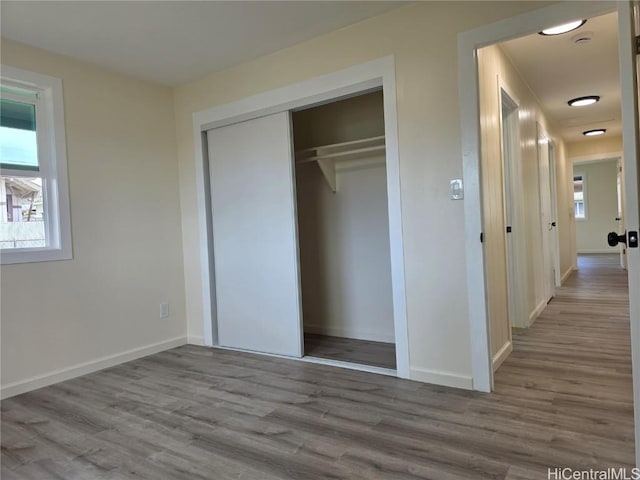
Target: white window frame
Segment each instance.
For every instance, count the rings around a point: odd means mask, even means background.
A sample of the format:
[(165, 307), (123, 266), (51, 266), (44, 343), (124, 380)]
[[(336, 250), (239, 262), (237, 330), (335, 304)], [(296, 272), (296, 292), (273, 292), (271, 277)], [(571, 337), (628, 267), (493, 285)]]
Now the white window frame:
[(32, 176), (42, 177), (46, 247), (0, 249), (0, 264), (11, 264), (72, 259), (72, 244), (68, 185), (66, 140), (62, 84), (61, 79), (8, 66), (0, 65), (0, 83), (36, 91), (38, 98), (33, 102), (36, 106), (36, 132), (39, 166), (39, 172), (1, 168), (0, 173), (4, 176), (27, 177)]
[[(578, 176), (582, 176), (582, 189), (583, 197), (584, 213), (584, 217), (577, 217), (575, 214), (575, 195), (573, 200), (574, 208), (574, 216), (575, 220), (580, 222), (589, 220), (588, 219), (587, 192), (587, 175), (583, 172), (577, 171), (572, 174), (572, 179)], [(575, 181), (574, 179), (572, 182), (572, 188)]]

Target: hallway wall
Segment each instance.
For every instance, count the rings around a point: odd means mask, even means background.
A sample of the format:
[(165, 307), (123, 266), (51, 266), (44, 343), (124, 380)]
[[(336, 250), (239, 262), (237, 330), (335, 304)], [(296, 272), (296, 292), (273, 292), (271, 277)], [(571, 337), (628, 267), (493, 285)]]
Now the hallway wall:
[(554, 126), (547, 120), (535, 96), (499, 46), (491, 46), (479, 50), (478, 57), (480, 80), (480, 92), (483, 189), (484, 210), (485, 252), (488, 277), (488, 306), (492, 329), (492, 351), (495, 357), (510, 341), (510, 324), (508, 315), (506, 243), (504, 212), (502, 146), (500, 115), (500, 81), (519, 104), (520, 134), (520, 164), (526, 238), (527, 299), (530, 316), (526, 319), (517, 319), (518, 326), (527, 327), (546, 303), (543, 285), (543, 257), (540, 218), (539, 171), (537, 149), (537, 122), (541, 125), (553, 139), (556, 147), (556, 169), (558, 192), (558, 226), (560, 241), (560, 257), (561, 271), (570, 270), (572, 265), (572, 251), (569, 208), (571, 200), (569, 183), (571, 168), (566, 159), (566, 148), (561, 138), (554, 134)]

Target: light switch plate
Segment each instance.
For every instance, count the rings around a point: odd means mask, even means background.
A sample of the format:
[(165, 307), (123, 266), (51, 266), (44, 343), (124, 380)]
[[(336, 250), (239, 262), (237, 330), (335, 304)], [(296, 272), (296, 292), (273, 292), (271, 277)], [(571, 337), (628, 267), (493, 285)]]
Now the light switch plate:
[(462, 179), (455, 179), (450, 181), (450, 185), (451, 199), (454, 200), (460, 200), (464, 198), (463, 182)]

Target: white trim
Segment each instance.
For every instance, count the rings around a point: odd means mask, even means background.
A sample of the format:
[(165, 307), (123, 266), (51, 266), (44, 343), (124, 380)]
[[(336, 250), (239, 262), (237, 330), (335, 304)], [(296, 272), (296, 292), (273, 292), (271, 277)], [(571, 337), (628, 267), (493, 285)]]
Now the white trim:
[[(519, 115), (521, 102), (504, 80), (497, 74), (497, 82), (499, 105), (499, 124), (500, 144), (503, 185), (503, 202), (505, 218), (505, 225), (512, 226), (512, 233), (506, 235), (506, 245), (507, 277), (509, 309), (509, 326), (524, 327), (527, 321), (528, 308), (527, 303), (528, 281), (526, 273), (526, 241), (524, 215), (523, 183), (521, 170), (520, 129)], [(505, 106), (505, 95), (507, 102), (512, 104), (510, 116), (515, 115), (515, 121), (506, 126), (510, 127), (508, 133), (509, 149), (505, 152), (505, 119), (503, 113)], [(510, 224), (507, 222), (506, 215), (509, 208), (511, 212)], [(509, 333), (509, 341), (513, 340), (510, 328)], [(511, 195), (507, 195), (507, 189)]]
[(557, 24), (577, 18), (586, 18), (608, 13), (616, 9), (617, 3), (605, 1), (591, 2), (563, 2), (509, 18), (458, 34), (458, 66), (459, 100), (461, 120), (463, 172), (465, 187), (465, 254), (467, 266), (467, 283), (472, 365), (474, 390), (491, 391), (493, 383), (493, 375), (491, 363), (490, 332), (486, 307), (486, 288), (485, 283), (483, 250), (479, 237), (482, 227), (482, 196), (480, 180), (479, 156), (480, 148), (479, 103), (477, 57), (477, 49), (486, 46), (537, 32), (551, 24)]
[(574, 271), (576, 271), (576, 269), (573, 265), (563, 274), (562, 274), (560, 283), (563, 284)]
[(535, 321), (542, 313), (546, 307), (547, 305), (547, 301), (543, 300), (540, 301), (540, 302), (535, 308), (529, 315), (529, 327), (532, 326)]
[(395, 339), (392, 333), (369, 330), (342, 328), (324, 325), (313, 325), (305, 324), (304, 329), (305, 333), (331, 336), (336, 337), (357, 339), (378, 342), (395, 343)]
[(171, 339), (107, 356), (101, 357), (92, 361), (84, 362), (68, 367), (60, 369), (2, 386), (0, 392), (0, 398), (4, 399), (67, 380), (111, 367), (133, 360), (184, 345), (188, 342), (185, 336), (179, 336)]
[(214, 297), (213, 280), (210, 270), (210, 240), (206, 192), (208, 188), (207, 180), (206, 151), (202, 133), (210, 129), (282, 111), (293, 110), (324, 103), (382, 87), (384, 100), (385, 133), (391, 264), (397, 370), (397, 375), (402, 378), (409, 378), (409, 354), (401, 206), (401, 197), (396, 100), (395, 61), (393, 55), (242, 99), (237, 101), (207, 109), (193, 114), (197, 198), (198, 202), (198, 230), (200, 257), (205, 345), (214, 346), (217, 341), (213, 325), (212, 301)]
[(411, 367), (411, 379), (414, 380), (432, 384), (464, 389), (470, 390), (474, 388), (473, 380), (471, 376), (456, 374), (449, 372), (438, 371), (415, 367)]
[(188, 335), (187, 338), (187, 344), (201, 346), (205, 346), (205, 341), (204, 336), (196, 335)]
[(44, 209), (47, 246), (42, 248), (4, 249), (0, 256), (0, 263), (8, 264), (72, 259), (72, 243), (67, 166), (67, 155), (63, 95), (62, 80), (51, 76), (36, 73), (9, 66), (1, 65), (1, 78), (8, 80), (13, 84), (21, 84), (37, 89), (41, 98), (37, 105), (43, 108), (38, 109), (39, 117), (37, 130), (38, 134), (38, 155), (40, 159), (40, 176), (48, 180), (43, 182)]
[(501, 365), (512, 352), (513, 350), (512, 341), (507, 341), (503, 346), (496, 354), (493, 358), (492, 362), (494, 373)]
[(574, 157), (570, 157), (569, 160), (573, 167), (596, 163), (614, 161), (622, 159), (623, 153), (621, 152), (609, 152), (607, 153), (586, 155)]
[(608, 249), (603, 248), (601, 249), (578, 249), (577, 252), (579, 254), (607, 254), (618, 255), (621, 253), (612, 247)]

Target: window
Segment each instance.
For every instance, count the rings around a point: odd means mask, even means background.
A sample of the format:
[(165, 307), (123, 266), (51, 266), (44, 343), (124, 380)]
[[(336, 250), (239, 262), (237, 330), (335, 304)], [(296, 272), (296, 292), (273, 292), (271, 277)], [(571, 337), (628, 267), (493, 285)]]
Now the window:
[(62, 99), (62, 83), (59, 79), (2, 65), (0, 79), (0, 256), (2, 264), (71, 259), (71, 243), (63, 104)]
[(574, 192), (574, 215), (577, 220), (586, 220), (587, 217), (586, 212), (586, 197), (585, 193), (586, 191), (585, 174), (574, 174), (573, 180)]

